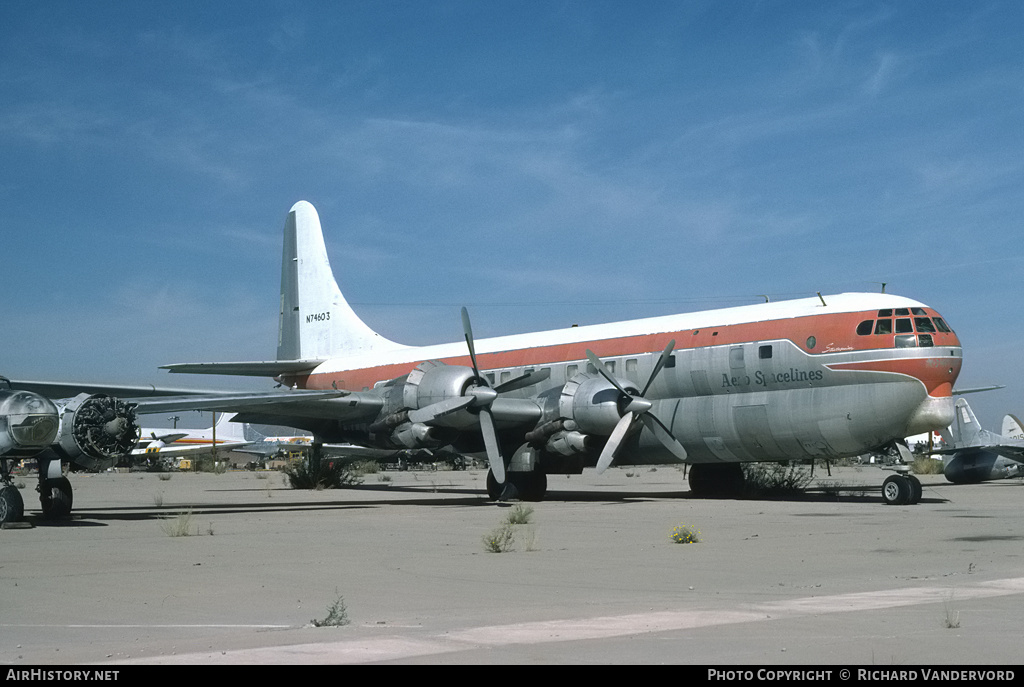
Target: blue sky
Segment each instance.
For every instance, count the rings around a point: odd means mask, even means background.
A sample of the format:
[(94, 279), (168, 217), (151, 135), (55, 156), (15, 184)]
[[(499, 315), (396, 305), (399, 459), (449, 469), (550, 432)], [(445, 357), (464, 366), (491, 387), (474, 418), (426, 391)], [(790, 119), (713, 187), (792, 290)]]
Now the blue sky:
[(461, 339), (460, 305), (469, 305), (477, 337), (757, 302), (761, 293), (780, 298), (886, 288), (936, 307), (966, 345), (962, 385), (1005, 383), (1008, 389), (970, 397), (984, 423), (996, 424), (1004, 412), (1024, 414), (1021, 295), (1024, 198), (1024, 6), (1016, 2), (429, 2), (93, 3), (8, 0), (0, 5), (0, 249), (4, 273), (2, 374), (18, 378), (252, 387), (251, 381), (167, 374), (155, 368), (169, 362), (270, 359), (275, 353), (282, 225), (290, 205), (303, 198), (318, 207), (338, 282), (363, 319), (388, 337), (411, 345)]

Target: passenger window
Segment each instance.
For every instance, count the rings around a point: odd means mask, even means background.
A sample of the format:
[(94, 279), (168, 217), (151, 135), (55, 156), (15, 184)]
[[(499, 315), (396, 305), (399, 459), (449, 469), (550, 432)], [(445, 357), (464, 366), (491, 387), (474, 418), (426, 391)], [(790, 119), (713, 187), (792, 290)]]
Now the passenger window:
[(897, 319), (896, 322), (895, 330), (897, 334), (908, 333), (913, 332), (912, 324), (910, 318), (906, 319)]
[(578, 365), (574, 364), (571, 364), (566, 367), (566, 379), (568, 380), (575, 376), (578, 372)]
[(676, 365), (676, 359), (675, 355), (670, 355), (665, 364), (665, 368), (674, 368)]
[(882, 309), (878, 311), (878, 317), (883, 318), (888, 317), (892, 317), (892, 309)]
[(638, 364), (637, 359), (628, 359), (626, 362), (626, 375), (635, 375), (637, 372), (637, 368)]
[(493, 372), (488, 372), (484, 374), (490, 384), (493, 385), (495, 382), (495, 376)]
[(905, 335), (897, 335), (895, 338), (895, 348), (901, 348), (916, 347), (916, 338), (913, 334)]
[(892, 319), (881, 319), (877, 321), (874, 334), (878, 335), (883, 334), (893, 334), (892, 325)]
[(920, 333), (933, 333), (936, 331), (930, 319), (926, 317), (915, 318), (915, 324), (916, 330)]
[(865, 320), (860, 323), (857, 328), (856, 331), (857, 334), (862, 336), (871, 334), (872, 329), (874, 322), (871, 320)]
[(952, 330), (947, 325), (942, 318), (936, 317), (934, 319), (934, 323), (936, 327), (939, 332), (947, 333), (951, 333)]
[(511, 371), (502, 371), (500, 374), (500, 382), (503, 383), (511, 379)]
[(932, 337), (930, 334), (919, 334), (918, 339), (920, 347), (930, 347), (934, 346)]
[(763, 345), (759, 347), (759, 359), (771, 359), (773, 354), (772, 345)]

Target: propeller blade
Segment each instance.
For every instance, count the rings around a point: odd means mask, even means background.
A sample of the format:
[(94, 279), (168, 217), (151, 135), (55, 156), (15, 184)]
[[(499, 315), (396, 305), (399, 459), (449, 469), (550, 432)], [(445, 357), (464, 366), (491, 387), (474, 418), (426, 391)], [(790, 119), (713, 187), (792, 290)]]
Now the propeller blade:
[(687, 455), (685, 449), (682, 445), (672, 434), (664, 424), (655, 416), (649, 413), (645, 413), (639, 417), (648, 429), (652, 432), (662, 445), (682, 461), (686, 461)]
[(534, 385), (550, 378), (551, 374), (550, 368), (544, 368), (530, 372), (502, 383), (493, 388), (498, 394), (519, 389)]
[(503, 458), (501, 455), (494, 423), (493, 416), (488, 408), (483, 408), (479, 414), (480, 427), (491, 471), (495, 479), (498, 484), (504, 484), (505, 480), (505, 468)]
[(623, 438), (631, 427), (634, 420), (634, 416), (631, 412), (622, 416), (616, 425), (599, 457), (596, 468), (597, 474), (602, 474), (612, 463)]
[(414, 423), (428, 423), (439, 418), (466, 408), (473, 404), (477, 399), (472, 396), (461, 396), (446, 399), (409, 412), (409, 420)]
[(633, 396), (624, 390), (618, 382), (611, 374), (603, 362), (589, 349), (587, 349), (586, 354), (588, 359), (605, 379), (617, 389), (621, 393), (631, 397)]
[(463, 306), (461, 312), (465, 338), (469, 352), (475, 376), (480, 379), (479, 369), (477, 362), (471, 325), (467, 308)]
[(655, 366), (655, 367), (647, 383), (644, 387), (640, 395), (645, 396), (654, 380), (665, 365), (670, 357), (675, 345), (675, 341), (674, 339), (669, 342)]

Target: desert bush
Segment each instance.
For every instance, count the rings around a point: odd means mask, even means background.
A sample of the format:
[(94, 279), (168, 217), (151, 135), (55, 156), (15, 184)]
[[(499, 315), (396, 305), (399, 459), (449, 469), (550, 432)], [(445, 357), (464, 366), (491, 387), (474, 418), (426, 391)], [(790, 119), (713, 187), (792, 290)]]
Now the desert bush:
[[(362, 483), (362, 478), (340, 463), (323, 460), (319, 461), (303, 460), (288, 466), (284, 470), (291, 487), (295, 489), (313, 489), (318, 490), (343, 488), (347, 486), (354, 486)], [(310, 462), (315, 463), (311, 468)]]

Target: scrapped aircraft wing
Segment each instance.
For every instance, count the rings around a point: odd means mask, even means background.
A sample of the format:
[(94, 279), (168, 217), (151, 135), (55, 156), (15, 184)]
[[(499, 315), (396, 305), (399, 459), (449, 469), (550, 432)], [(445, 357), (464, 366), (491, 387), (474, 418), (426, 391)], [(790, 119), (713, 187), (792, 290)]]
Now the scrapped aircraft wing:
[(226, 412), (238, 412), (242, 410), (257, 410), (261, 412), (280, 412), (282, 408), (294, 405), (307, 406), (345, 400), (341, 397), (350, 396), (351, 392), (337, 390), (319, 391), (292, 390), (287, 391), (218, 393), (211, 395), (197, 395), (139, 398), (131, 399), (136, 405), (138, 414), (149, 414), (187, 410), (208, 410)]
[(230, 362), (188, 363), (171, 364), (160, 366), (161, 369), (166, 369), (173, 373), (206, 374), (267, 377), (276, 377), (282, 375), (298, 375), (313, 370), (325, 360), (319, 359), (302, 360)]
[(1001, 456), (1017, 462), (1024, 463), (1024, 446), (1000, 445), (985, 447), (986, 450)]

